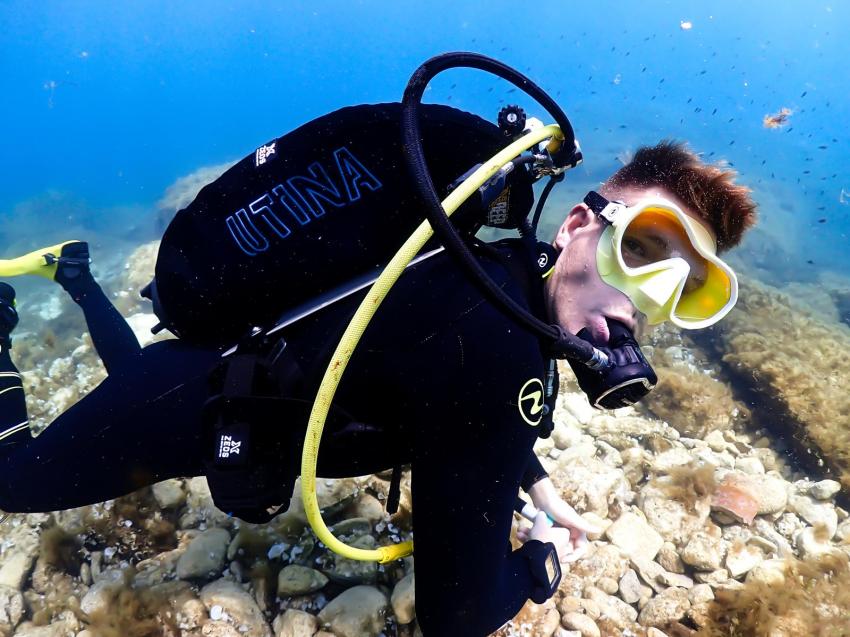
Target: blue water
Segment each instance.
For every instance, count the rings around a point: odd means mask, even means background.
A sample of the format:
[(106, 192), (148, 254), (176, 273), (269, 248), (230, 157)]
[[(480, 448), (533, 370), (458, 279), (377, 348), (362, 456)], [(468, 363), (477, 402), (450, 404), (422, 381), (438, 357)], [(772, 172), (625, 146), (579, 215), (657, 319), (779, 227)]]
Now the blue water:
[[(557, 201), (564, 205), (619, 166), (618, 155), (668, 136), (688, 140), (697, 151), (731, 162), (762, 204), (762, 231), (743, 246), (756, 251), (771, 241), (783, 248), (777, 267), (804, 277), (821, 268), (843, 271), (850, 265), (846, 244), (850, 218), (850, 182), (847, 122), (850, 112), (847, 78), (849, 5), (845, 2), (555, 2), (430, 2), (146, 2), (142, 3), (0, 1), (0, 167), (0, 254), (67, 238), (70, 228), (140, 242), (156, 236), (155, 206), (169, 184), (201, 167), (238, 159), (263, 142), (325, 112), (348, 104), (399, 100), (410, 73), (427, 57), (450, 50), (471, 50), (491, 55), (521, 70), (553, 94), (571, 118), (585, 153), (586, 163), (571, 174)], [(493, 117), (502, 103), (519, 101), (544, 120), (543, 113), (499, 81), (477, 72), (453, 71), (437, 79), (425, 97)], [(789, 127), (771, 130), (762, 127), (762, 117), (783, 107), (794, 110)]]

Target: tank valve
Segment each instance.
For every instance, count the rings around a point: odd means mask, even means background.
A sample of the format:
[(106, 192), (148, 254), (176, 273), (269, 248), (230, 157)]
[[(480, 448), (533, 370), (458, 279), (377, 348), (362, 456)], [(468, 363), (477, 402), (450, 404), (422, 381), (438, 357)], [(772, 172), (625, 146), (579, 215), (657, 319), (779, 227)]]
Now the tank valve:
[(517, 105), (507, 105), (500, 110), (497, 118), (498, 126), (506, 137), (518, 137), (523, 133), (526, 123), (526, 115), (524, 109)]

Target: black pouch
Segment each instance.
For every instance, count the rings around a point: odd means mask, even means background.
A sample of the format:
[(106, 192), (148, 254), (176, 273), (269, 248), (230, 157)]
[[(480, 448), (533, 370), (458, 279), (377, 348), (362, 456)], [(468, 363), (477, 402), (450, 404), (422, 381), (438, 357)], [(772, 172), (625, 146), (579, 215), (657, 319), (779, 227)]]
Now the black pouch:
[(279, 395), (279, 388), (273, 377), (271, 364), (266, 357), (256, 353), (234, 355), (224, 360), (211, 376), (212, 396), (203, 407), (204, 446), (207, 450), (206, 474), (214, 502), (220, 510), (248, 522), (265, 524), (289, 504), (298, 470), (305, 423), (309, 412), (309, 402)]

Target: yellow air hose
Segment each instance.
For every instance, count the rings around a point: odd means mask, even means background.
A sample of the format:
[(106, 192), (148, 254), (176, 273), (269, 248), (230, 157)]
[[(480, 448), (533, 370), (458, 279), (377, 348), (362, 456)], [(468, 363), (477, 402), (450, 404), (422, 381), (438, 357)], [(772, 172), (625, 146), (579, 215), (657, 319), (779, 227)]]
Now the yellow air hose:
[[(302, 498), (309, 523), (319, 540), (335, 553), (350, 559), (387, 563), (404, 557), (413, 553), (413, 541), (408, 541), (371, 550), (352, 547), (338, 540), (330, 531), (322, 519), (316, 492), (316, 470), (319, 447), (324, 425), (337, 388), (347, 365), (365, 329), (381, 303), (407, 266), (434, 233), (427, 219), (417, 228), (391, 260), (367, 293), (346, 329), (322, 379), (310, 416), (303, 446), (301, 476)], [(507, 163), (536, 144), (551, 138), (548, 150), (553, 151), (564, 137), (558, 125), (548, 125), (528, 133), (502, 150), (481, 166), (441, 203), (449, 217), (467, 199)]]
[[(75, 241), (66, 241), (54, 246), (39, 249), (25, 255), (11, 259), (0, 259), (0, 277), (8, 277), (28, 274), (41, 275), (53, 281), (58, 265), (54, 259), (58, 259), (64, 246), (69, 243), (75, 243)], [(48, 258), (49, 254), (52, 258)]]

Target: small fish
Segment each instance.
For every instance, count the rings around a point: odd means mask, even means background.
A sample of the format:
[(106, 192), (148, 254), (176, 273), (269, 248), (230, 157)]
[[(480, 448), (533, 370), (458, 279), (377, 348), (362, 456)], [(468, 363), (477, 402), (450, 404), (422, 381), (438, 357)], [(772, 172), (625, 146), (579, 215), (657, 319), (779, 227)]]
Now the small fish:
[(818, 223), (826, 223), (827, 221), (827, 219), (825, 218), (820, 218), (819, 220), (818, 218)]
[(714, 115), (717, 113), (717, 108), (714, 108), (711, 114)]
[(806, 96), (807, 95), (807, 91), (804, 91), (800, 96), (800, 98), (802, 98)]
[(818, 148), (819, 149), (823, 150), (828, 148), (828, 146), (826, 145), (819, 145)]
[(699, 74), (699, 75), (703, 75), (706, 74), (707, 71), (705, 70), (701, 70)]
[(809, 264), (813, 265), (814, 263), (814, 261), (812, 260), (807, 260), (806, 262)]

